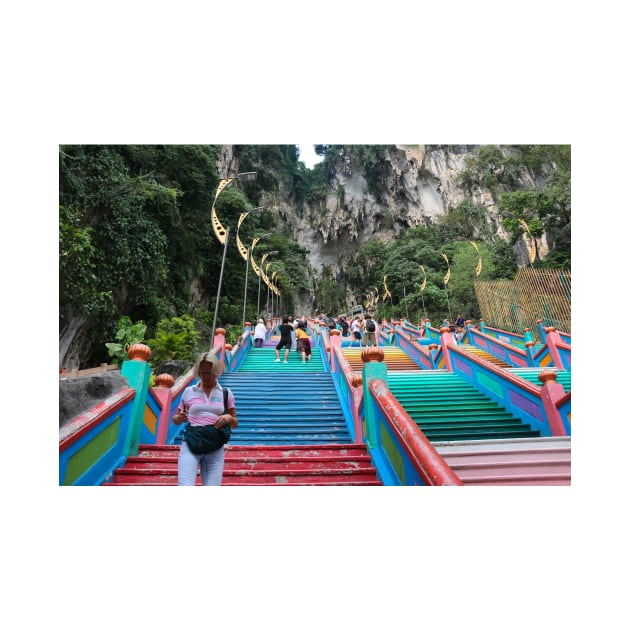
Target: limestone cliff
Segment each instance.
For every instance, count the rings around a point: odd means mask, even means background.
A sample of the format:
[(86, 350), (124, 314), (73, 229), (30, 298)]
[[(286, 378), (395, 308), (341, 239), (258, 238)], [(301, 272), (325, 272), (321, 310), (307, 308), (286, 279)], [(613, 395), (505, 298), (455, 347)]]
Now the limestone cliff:
[[(365, 166), (354, 155), (352, 146), (343, 147), (329, 174), (329, 191), (323, 204), (308, 207), (305, 212), (299, 211), (283, 193), (264, 194), (261, 205), (278, 215), (278, 219), (289, 226), (294, 239), (310, 251), (310, 263), (316, 272), (325, 264), (337, 269), (369, 239), (377, 237), (385, 241), (395, 238), (408, 228), (430, 224), (466, 199), (486, 209), (488, 219), (498, 237), (507, 238), (498, 216), (497, 198), (493, 192), (482, 187), (463, 184), (459, 177), (466, 167), (466, 159), (474, 156), (476, 147), (471, 145), (443, 146), (411, 145), (398, 145), (387, 150), (385, 156), (371, 174), (372, 186), (368, 185)], [(520, 175), (519, 187), (529, 188), (541, 183), (528, 169)], [(524, 241), (517, 245), (517, 256), (521, 265), (527, 263), (527, 249)], [(543, 259), (549, 246), (543, 237), (539, 243), (539, 254)]]

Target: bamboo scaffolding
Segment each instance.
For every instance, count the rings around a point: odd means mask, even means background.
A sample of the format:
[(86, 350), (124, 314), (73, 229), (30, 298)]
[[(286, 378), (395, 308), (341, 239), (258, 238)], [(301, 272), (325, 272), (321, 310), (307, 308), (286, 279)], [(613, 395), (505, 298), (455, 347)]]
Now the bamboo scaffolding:
[(545, 326), (554, 326), (557, 330), (571, 333), (571, 271), (524, 268), (519, 270), (514, 280), (474, 281), (474, 288), (484, 322), (489, 326), (520, 333), (527, 327), (536, 335), (537, 321), (542, 319)]

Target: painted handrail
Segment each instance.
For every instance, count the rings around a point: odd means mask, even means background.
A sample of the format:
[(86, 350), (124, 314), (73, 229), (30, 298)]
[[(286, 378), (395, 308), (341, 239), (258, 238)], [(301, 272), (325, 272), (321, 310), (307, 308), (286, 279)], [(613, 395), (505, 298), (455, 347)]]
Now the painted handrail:
[(252, 345), (251, 327), (246, 326), (238, 341), (237, 342), (230, 352), (230, 359), (226, 368), (226, 372), (232, 373), (238, 371), (238, 370), (242, 364), (249, 349)]
[(485, 326), (483, 331), (470, 327), (468, 331), (469, 335), (468, 343), (475, 346), (504, 361), (516, 367), (539, 367), (543, 368), (552, 366), (558, 369), (571, 369), (571, 345), (563, 342), (560, 334), (555, 331), (552, 327), (544, 329), (543, 347), (534, 353), (534, 342), (530, 340), (531, 332), (527, 337), (524, 343), (525, 349), (515, 346), (507, 340), (510, 334), (514, 339), (521, 336)]
[(424, 345), (417, 343), (411, 335), (406, 331), (399, 328), (396, 332), (396, 345), (406, 352), (406, 353), (421, 369), (437, 369), (438, 362), (441, 354), (441, 350), (436, 344)]
[(77, 416), (59, 430), (59, 485), (85, 485), (90, 486), (101, 485), (113, 470), (124, 463), (126, 459), (125, 446), (133, 421), (133, 406), (135, 395), (135, 389), (125, 387), (86, 412)]
[[(452, 344), (447, 347), (453, 371), (469, 383), (520, 419), (541, 432), (542, 437), (571, 435), (571, 426), (566, 421), (566, 411), (563, 417), (558, 410), (558, 405), (564, 397), (564, 391), (561, 385), (550, 380), (539, 387), (520, 377), (496, 366)], [(543, 370), (541, 374), (548, 371), (556, 375), (553, 370)]]
[(523, 345), (525, 341), (525, 335), (500, 329), (485, 325), (482, 332), (486, 335), (494, 337), (506, 343), (511, 344)]
[(357, 444), (364, 443), (364, 439), (360, 414), (359, 410), (362, 398), (362, 376), (355, 373), (339, 345), (333, 348), (331, 370), (332, 374), (339, 396), (345, 416), (352, 420), (347, 423), (353, 442)]
[(448, 465), (389, 390), (387, 384), (381, 379), (376, 378), (370, 380), (368, 385), (371, 401), (364, 400), (364, 407), (371, 404), (372, 408), (374, 435), (370, 452), (383, 478), (387, 477), (383, 470), (386, 465), (389, 474), (388, 485), (416, 485), (439, 486), (449, 485), (462, 486), (463, 482)]
[[(101, 485), (118, 467), (123, 466), (130, 455), (137, 455), (140, 443), (153, 444), (171, 443), (183, 428), (172, 424), (172, 416), (184, 390), (194, 378), (191, 370), (172, 387), (150, 387), (150, 367), (147, 361), (151, 354), (150, 347), (136, 343), (137, 354), (132, 355), (130, 350), (130, 361), (124, 361), (121, 367), (121, 375), (127, 379), (129, 385), (84, 413), (74, 418), (59, 430), (59, 485)], [(213, 350), (226, 365), (225, 339), (223, 329), (217, 329)]]
[(468, 331), (470, 344), (515, 367), (534, 367), (533, 358), (528, 352), (508, 342), (492, 336), (487, 333), (472, 328)]

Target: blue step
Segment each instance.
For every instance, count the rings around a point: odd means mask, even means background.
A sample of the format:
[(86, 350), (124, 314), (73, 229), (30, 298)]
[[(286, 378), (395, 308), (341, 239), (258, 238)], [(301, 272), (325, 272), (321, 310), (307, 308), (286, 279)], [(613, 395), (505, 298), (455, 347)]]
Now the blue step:
[(240, 445), (343, 444), (351, 443), (350, 435), (331, 375), (325, 372), (288, 372), (281, 370), (255, 373), (241, 372), (222, 374), (219, 382), (233, 390), (240, 425), (233, 431), (230, 445)]

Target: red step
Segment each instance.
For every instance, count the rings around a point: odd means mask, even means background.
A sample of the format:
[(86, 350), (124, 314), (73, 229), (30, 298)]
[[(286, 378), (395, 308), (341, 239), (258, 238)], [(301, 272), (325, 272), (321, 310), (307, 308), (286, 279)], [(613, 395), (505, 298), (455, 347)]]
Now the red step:
[[(324, 445), (274, 446), (226, 446), (223, 486), (274, 485), (382, 485), (364, 445), (330, 444)], [(179, 446), (172, 445), (162, 446), (140, 445), (138, 455), (128, 458), (124, 467), (116, 470), (112, 479), (102, 485), (177, 485), (177, 463)], [(197, 486), (201, 482), (197, 475)]]

